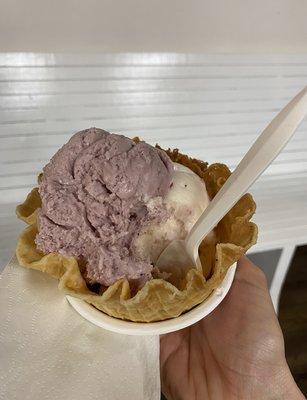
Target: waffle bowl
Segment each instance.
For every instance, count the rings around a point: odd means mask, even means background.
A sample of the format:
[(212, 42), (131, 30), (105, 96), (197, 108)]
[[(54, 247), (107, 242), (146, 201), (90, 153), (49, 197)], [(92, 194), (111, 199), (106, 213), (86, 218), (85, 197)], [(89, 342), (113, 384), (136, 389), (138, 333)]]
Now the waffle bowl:
[[(37, 232), (36, 211), (41, 205), (38, 189), (34, 188), (23, 203), (17, 207), (16, 212), (17, 216), (28, 224), (27, 228), (22, 232), (17, 243), (16, 253), (19, 265), (45, 272), (59, 280), (59, 289), (66, 294), (82, 300), (92, 305), (97, 309), (112, 317), (135, 322), (152, 322), (175, 318), (206, 300), (214, 290), (220, 286), (229, 268), (257, 241), (257, 226), (250, 220), (255, 211), (256, 206), (251, 194), (244, 195), (219, 223), (215, 229), (215, 235), (209, 235), (201, 244), (199, 251), (202, 267), (202, 271), (191, 267), (182, 281), (171, 283), (162, 279), (153, 279), (147, 282), (135, 295), (131, 294), (129, 282), (124, 279), (119, 280), (100, 294), (91, 291), (82, 276), (77, 260), (72, 257), (65, 257), (56, 253), (44, 254), (36, 249), (35, 240)], [(204, 180), (210, 198), (213, 198), (230, 175), (229, 169), (224, 164), (213, 164), (209, 166), (204, 162), (189, 157), (180, 153), (176, 149), (166, 151), (173, 162), (179, 163), (189, 168)]]

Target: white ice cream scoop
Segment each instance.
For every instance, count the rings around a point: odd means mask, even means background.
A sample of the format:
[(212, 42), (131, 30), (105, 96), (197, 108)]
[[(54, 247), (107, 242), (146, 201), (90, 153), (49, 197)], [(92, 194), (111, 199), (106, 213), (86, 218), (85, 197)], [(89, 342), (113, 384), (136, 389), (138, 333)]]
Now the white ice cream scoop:
[(135, 240), (134, 244), (136, 253), (140, 259), (149, 260), (154, 266), (161, 253), (172, 241), (179, 240), (184, 240), (203, 212), (210, 202), (204, 181), (190, 169), (180, 164), (174, 163), (174, 173), (172, 181), (172, 186), (167, 195), (163, 200), (168, 216), (165, 220), (147, 225), (141, 231)]
[(193, 265), (201, 270), (201, 265), (198, 253), (199, 246), (204, 237), (210, 232), (272, 162), (280, 152), (292, 136), (303, 119), (307, 112), (307, 86), (300, 93), (296, 95), (265, 129), (246, 154), (237, 167), (204, 211), (187, 236), (184, 240), (175, 240), (170, 243), (160, 255), (156, 263), (160, 271), (171, 272), (179, 277), (185, 275), (187, 268)]

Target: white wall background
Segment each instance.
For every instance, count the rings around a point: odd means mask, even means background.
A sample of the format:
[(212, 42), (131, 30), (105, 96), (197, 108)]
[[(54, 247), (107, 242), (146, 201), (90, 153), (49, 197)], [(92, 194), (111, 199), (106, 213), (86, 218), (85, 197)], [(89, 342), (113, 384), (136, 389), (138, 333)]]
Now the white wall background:
[(307, 52), (307, 0), (120, 0), (0, 0), (0, 51), (39, 51), (43, 52), (66, 51), (106, 51), (110, 52), (127, 51), (217, 52)]

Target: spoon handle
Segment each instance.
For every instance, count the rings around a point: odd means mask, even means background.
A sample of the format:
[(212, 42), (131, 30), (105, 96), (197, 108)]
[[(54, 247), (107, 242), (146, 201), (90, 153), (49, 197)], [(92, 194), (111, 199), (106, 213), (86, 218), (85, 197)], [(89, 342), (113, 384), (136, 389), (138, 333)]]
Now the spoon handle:
[(303, 119), (307, 112), (307, 87), (306, 87), (293, 98), (271, 122), (257, 139), (228, 179), (210, 203), (191, 230), (186, 240), (186, 248), (191, 257), (196, 261), (198, 253), (198, 248), (202, 240), (217, 224), (241, 197), (270, 164), (280, 152), (292, 136)]

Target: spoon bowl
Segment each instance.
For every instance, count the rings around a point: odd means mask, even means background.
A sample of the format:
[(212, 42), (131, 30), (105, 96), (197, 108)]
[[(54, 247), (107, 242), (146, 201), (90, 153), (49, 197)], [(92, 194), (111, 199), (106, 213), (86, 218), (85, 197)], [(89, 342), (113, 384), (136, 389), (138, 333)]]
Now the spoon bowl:
[(196, 266), (201, 272), (202, 268), (201, 264), (198, 254), (196, 258), (197, 259), (193, 259), (187, 250), (187, 246), (185, 240), (174, 240), (166, 247), (160, 255), (155, 265), (162, 271), (167, 272), (172, 274), (172, 280), (178, 281), (186, 276), (188, 265), (190, 268)]

